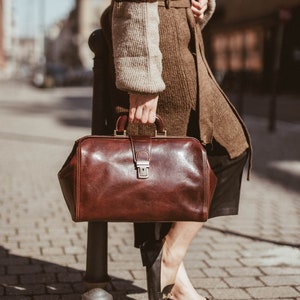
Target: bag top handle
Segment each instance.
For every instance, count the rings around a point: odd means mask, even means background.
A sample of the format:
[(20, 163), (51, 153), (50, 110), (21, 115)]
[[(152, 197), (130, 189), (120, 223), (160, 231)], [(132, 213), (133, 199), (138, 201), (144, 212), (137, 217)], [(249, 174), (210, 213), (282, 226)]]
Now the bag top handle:
[[(127, 114), (123, 114), (118, 117), (115, 128), (114, 135), (126, 135), (126, 130), (128, 123), (128, 116)], [(166, 130), (162, 119), (161, 116), (157, 115), (155, 121), (156, 131), (155, 135), (161, 135), (166, 136)]]

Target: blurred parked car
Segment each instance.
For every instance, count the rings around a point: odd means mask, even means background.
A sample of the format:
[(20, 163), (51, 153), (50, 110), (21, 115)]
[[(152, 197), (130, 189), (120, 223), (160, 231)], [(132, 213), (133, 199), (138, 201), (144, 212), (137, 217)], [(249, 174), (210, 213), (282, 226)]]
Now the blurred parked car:
[(32, 82), (36, 87), (43, 88), (49, 88), (67, 86), (88, 86), (92, 84), (93, 74), (91, 70), (86, 70), (82, 68), (78, 68), (74, 69), (68, 68), (66, 66), (58, 64), (47, 64), (44, 68), (40, 67), (36, 69), (33, 73)]

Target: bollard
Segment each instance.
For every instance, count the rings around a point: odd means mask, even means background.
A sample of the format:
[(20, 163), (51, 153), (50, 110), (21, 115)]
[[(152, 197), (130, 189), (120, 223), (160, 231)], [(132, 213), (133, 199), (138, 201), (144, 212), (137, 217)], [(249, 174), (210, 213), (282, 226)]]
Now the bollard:
[(112, 295), (111, 295), (104, 290), (99, 288), (96, 288), (83, 294), (81, 300), (113, 300), (113, 299)]
[(280, 82), (279, 80), (281, 61), (281, 55), (283, 46), (284, 36), (286, 23), (292, 18), (291, 9), (281, 8), (278, 13), (279, 20), (274, 50), (273, 74), (272, 83), (272, 87), (270, 103), (269, 112), (269, 128), (268, 128), (270, 132), (274, 132), (276, 130), (277, 108), (277, 102), (278, 86)]
[[(107, 102), (108, 96), (107, 83), (108, 77), (106, 72), (107, 68), (107, 49), (105, 45), (105, 40), (101, 28), (92, 33), (89, 39), (89, 46), (95, 55), (93, 73), (94, 73), (93, 86), (92, 122), (92, 126), (91, 130), (93, 135), (100, 135), (107, 134), (109, 128), (108, 121), (109, 115)], [(88, 222), (87, 247), (86, 270), (84, 281), (88, 290), (98, 287), (105, 288), (110, 281), (107, 271), (107, 259), (108, 243), (107, 222)]]

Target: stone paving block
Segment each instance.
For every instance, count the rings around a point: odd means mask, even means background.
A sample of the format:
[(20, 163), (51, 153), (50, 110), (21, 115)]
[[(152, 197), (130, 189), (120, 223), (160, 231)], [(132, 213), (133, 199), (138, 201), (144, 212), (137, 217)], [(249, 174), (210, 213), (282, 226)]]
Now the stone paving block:
[(238, 260), (232, 259), (227, 259), (223, 258), (225, 259), (213, 259), (206, 261), (207, 264), (212, 267), (238, 267), (242, 266), (240, 262)]
[(245, 255), (248, 253), (250, 255), (251, 253), (255, 253), (255, 251), (253, 250), (260, 251), (268, 250), (273, 246), (270, 243), (261, 241), (262, 242), (254, 242), (251, 240), (245, 240), (245, 241), (242, 245), (244, 250), (248, 250), (248, 252), (246, 251), (241, 251), (242, 254)]
[(209, 259), (210, 259), (209, 256), (206, 251), (203, 251), (199, 249), (197, 251), (193, 250), (192, 251), (188, 251), (188, 252), (185, 257), (186, 258), (184, 258), (186, 262), (188, 261), (195, 260), (195, 257), (197, 257), (197, 260), (201, 261), (205, 261)]
[[(51, 227), (47, 227), (47, 233), (48, 233), (52, 236), (64, 236), (68, 233), (67, 228), (58, 227), (58, 228), (54, 226), (53, 227), (53, 223)], [(69, 233), (70, 235), (70, 232)]]
[(19, 248), (24, 249), (30, 249), (44, 247), (50, 247), (51, 245), (51, 241), (49, 240), (45, 241), (35, 241), (34, 243), (25, 241), (22, 241), (18, 242), (19, 246)]
[(296, 268), (281, 266), (277, 266), (279, 267), (264, 267), (260, 268), (264, 274), (271, 275), (300, 275), (300, 268), (294, 267)]
[[(81, 294), (74, 294), (70, 295), (63, 295), (61, 296), (61, 300), (81, 300)], [(36, 299), (39, 300), (45, 300), (43, 299)]]
[(20, 265), (27, 265), (29, 262), (30, 261), (29, 258), (25, 257), (11, 256), (9, 257), (4, 257), (0, 258), (0, 265), (3, 266)]
[(252, 298), (248, 293), (241, 289), (231, 288), (226, 288), (228, 289), (222, 288), (218, 289), (209, 289), (209, 293), (212, 295), (213, 299), (220, 299), (229, 300), (235, 300), (252, 299)]
[(146, 272), (144, 268), (143, 269), (135, 270), (131, 270), (131, 274), (132, 274), (134, 280), (145, 280), (146, 278)]
[(224, 258), (235, 259), (240, 257), (240, 255), (237, 251), (227, 250), (226, 251), (222, 250), (217, 250), (209, 253), (210, 257), (214, 259), (215, 258)]
[(225, 250), (231, 250), (229, 251), (235, 250), (237, 251), (242, 249), (242, 244), (238, 243), (234, 244), (226, 243), (226, 237), (223, 237), (222, 242), (222, 243), (220, 242), (212, 243), (211, 246), (213, 249), (218, 250), (220, 249)]
[(33, 300), (60, 300), (61, 298), (60, 296), (56, 295), (44, 295), (40, 296), (35, 296), (34, 295)]
[(18, 284), (18, 285), (11, 286), (7, 286), (5, 289), (6, 296), (7, 295), (40, 295), (45, 293), (45, 286), (41, 284), (27, 285), (23, 285)]
[(197, 249), (191, 248), (188, 252), (185, 257), (185, 261), (194, 260), (196, 256), (198, 260), (202, 260), (204, 261), (208, 259), (209, 259), (209, 254), (208, 256), (207, 251), (199, 251), (199, 249)]
[(251, 267), (267, 267), (283, 265), (300, 266), (300, 261), (298, 261), (291, 257), (254, 257), (256, 258), (251, 258), (245, 259), (241, 258), (240, 261), (244, 266)]
[[(20, 256), (24, 256), (28, 258), (32, 258), (41, 255), (41, 248), (37, 246), (37, 247), (32, 248), (28, 248), (20, 246), (20, 248), (16, 249), (16, 248), (11, 250), (10, 254), (13, 255)], [(35, 244), (34, 242), (33, 244)]]
[(109, 256), (110, 260), (116, 262), (121, 261), (136, 261), (137, 264), (141, 264), (142, 262), (140, 257), (140, 253), (137, 251), (135, 251), (131, 253), (127, 253), (122, 251), (123, 252), (117, 253), (113, 253), (109, 252)]
[(284, 276), (260, 276), (259, 279), (263, 281), (267, 286), (285, 286), (283, 285), (293, 286), (300, 285), (300, 276), (295, 275), (295, 276), (290, 275), (286, 275)]
[(134, 270), (142, 268), (142, 264), (138, 264), (135, 262), (125, 261), (121, 263), (117, 262), (110, 262), (109, 265), (109, 270), (113, 271), (116, 270)]
[(291, 287), (281, 286), (283, 287), (265, 287), (251, 288), (247, 288), (247, 292), (255, 298), (253, 299), (262, 299), (271, 298), (275, 299), (286, 298), (299, 297), (300, 295), (295, 288)]
[[(47, 230), (44, 228), (35, 228), (33, 226), (30, 230), (30, 234), (36, 236), (43, 235), (47, 234)], [(26, 228), (20, 227), (16, 229), (18, 235), (20, 235), (20, 236), (29, 234), (29, 228)]]
[(80, 241), (80, 239), (78, 239), (78, 236), (79, 235), (71, 233), (73, 234), (59, 235), (55, 235), (49, 234), (46, 238), (45, 236), (43, 240), (47, 240), (51, 241), (52, 245), (55, 246), (64, 246), (70, 244), (72, 244), (72, 241), (76, 242), (74, 244), (75, 247)]
[(188, 270), (186, 270), (188, 274), (189, 278), (200, 277), (206, 277), (204, 273), (203, 274), (203, 270), (206, 268), (203, 269), (201, 268), (202, 269), (198, 268), (190, 268), (189, 266)]
[(191, 282), (192, 282), (195, 288), (200, 288), (204, 289), (213, 288), (225, 288), (229, 286), (221, 279), (219, 278), (191, 278)]
[(125, 280), (133, 280), (135, 279), (131, 271), (129, 270), (112, 270), (109, 272), (111, 277), (120, 278), (124, 279)]
[(236, 267), (232, 268), (228, 267), (224, 269), (232, 276), (256, 276), (263, 275), (259, 268), (245, 267)]
[(79, 294), (79, 293), (81, 294), (85, 292), (86, 290), (85, 286), (82, 280), (80, 282), (76, 282), (72, 283), (73, 291), (74, 293)]
[(212, 277), (227, 277), (230, 275), (224, 270), (226, 269), (215, 267), (217, 268), (205, 268), (201, 271), (207, 275), (207, 277), (211, 278)]
[(231, 287), (237, 288), (256, 287), (264, 286), (264, 285), (261, 280), (254, 278), (256, 277), (235, 277), (233, 278), (224, 278), (223, 280)]
[(8, 242), (14, 242), (14, 241), (18, 242), (33, 243), (38, 241), (39, 239), (37, 235), (18, 235), (14, 236), (8, 236)]
[(61, 273), (57, 274), (57, 276), (58, 282), (63, 283), (68, 283), (79, 282), (83, 280), (83, 277), (81, 273), (76, 272), (72, 272), (68, 273), (64, 272), (65, 273)]
[(47, 293), (50, 294), (59, 294), (57, 295), (65, 294), (69, 294), (73, 292), (73, 289), (71, 284), (65, 283), (54, 283), (52, 284), (48, 284), (46, 287)]
[(201, 260), (195, 259), (197, 260), (185, 260), (184, 265), (185, 263), (186, 268), (191, 269), (202, 269), (207, 267), (207, 261), (205, 260)]
[(76, 254), (75, 257), (77, 262), (80, 263), (85, 263), (86, 261), (86, 250), (84, 254)]
[(49, 283), (53, 283), (57, 282), (56, 275), (56, 274), (47, 273), (47, 274), (40, 273), (38, 274), (31, 274), (21, 275), (20, 278), (20, 283), (23, 284), (32, 284)]
[(11, 265), (7, 267), (7, 274), (12, 275), (33, 274), (40, 273), (42, 272), (42, 266), (40, 265)]
[(75, 255), (80, 254), (85, 254), (86, 252), (86, 251), (85, 247), (77, 246), (66, 246), (68, 247), (64, 247), (64, 250), (65, 254)]
[[(189, 249), (189, 253), (200, 254), (202, 254), (203, 253), (205, 257), (209, 255), (207, 254), (212, 251), (214, 251), (214, 250), (211, 246), (210, 244), (204, 244), (206, 245), (199, 243), (200, 244), (196, 244), (194, 243)], [(196, 238), (197, 240), (197, 237)]]
[(73, 269), (78, 270), (80, 271), (85, 270), (86, 264), (86, 263), (84, 260), (83, 262), (79, 262), (71, 263), (67, 264), (67, 266)]
[(112, 289), (110, 290), (108, 290), (108, 292), (113, 294), (114, 291), (125, 293), (135, 293), (139, 292), (142, 293), (146, 292), (146, 280), (126, 280), (119, 278), (114, 278), (114, 279), (111, 283)]
[(14, 285), (18, 283), (18, 277), (14, 275), (3, 275), (5, 276), (0, 276), (0, 287), (1, 285), (3, 286), (10, 285)]
[[(48, 244), (50, 244), (51, 247), (58, 247), (56, 248), (62, 247), (62, 248), (66, 246), (73, 245), (72, 240), (71, 238), (67, 237), (52, 237), (50, 236), (48, 237), (42, 241)], [(75, 244), (76, 246), (78, 245), (76, 244)], [(46, 245), (45, 247), (47, 247)]]
[(31, 297), (23, 296), (3, 296), (2, 295), (1, 300), (31, 300)]
[[(126, 298), (129, 299), (135, 299), (144, 300), (148, 300), (148, 297), (146, 293), (142, 294), (138, 293), (128, 293), (128, 294), (130, 298)], [(125, 297), (124, 299), (124, 294), (111, 293), (113, 294), (113, 299), (120, 300), (126, 299)]]
[(41, 248), (42, 254), (44, 256), (63, 255), (64, 253), (64, 249), (61, 247), (50, 247), (44, 248), (45, 247)]
[[(18, 234), (19, 229), (14, 227), (13, 227), (4, 226), (0, 228), (0, 236), (14, 236)], [(4, 203), (1, 204), (4, 205)]]

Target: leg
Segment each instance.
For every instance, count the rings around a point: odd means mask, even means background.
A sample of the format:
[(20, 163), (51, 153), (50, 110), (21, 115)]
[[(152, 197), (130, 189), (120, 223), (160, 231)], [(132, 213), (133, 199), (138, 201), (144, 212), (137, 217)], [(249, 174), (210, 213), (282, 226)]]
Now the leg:
[(197, 222), (175, 222), (172, 226), (165, 238), (165, 241), (163, 245), (162, 257), (161, 276), (161, 287), (176, 283), (175, 282), (177, 273), (181, 264), (190, 245), (192, 241), (200, 229), (203, 225), (203, 223)]
[(173, 299), (180, 300), (204, 300), (205, 298), (199, 295), (195, 289), (194, 288), (187, 274), (183, 263), (182, 263), (179, 268), (176, 278), (175, 283), (175, 285), (172, 290), (173, 298)]
[[(141, 251), (143, 263), (146, 267), (147, 277), (147, 283), (149, 300), (171, 299), (170, 294), (174, 286), (179, 268), (190, 245), (193, 239), (203, 224), (199, 222), (177, 222), (172, 224), (162, 242), (161, 240), (147, 241), (141, 247)], [(185, 281), (184, 276), (178, 278), (182, 278), (180, 282)], [(178, 290), (181, 286), (179, 284)]]

